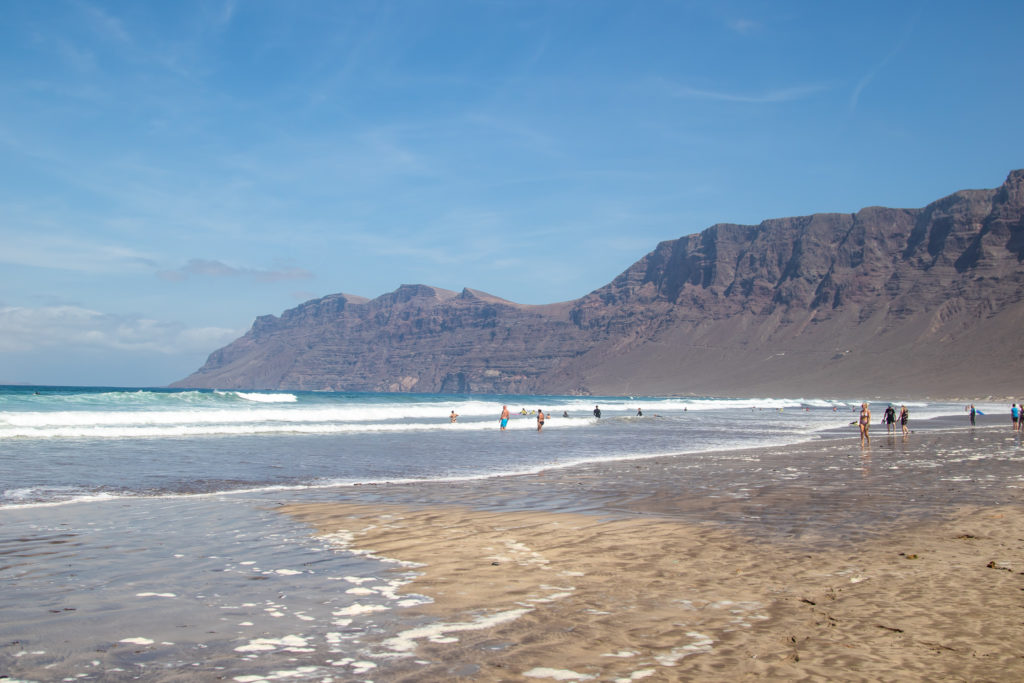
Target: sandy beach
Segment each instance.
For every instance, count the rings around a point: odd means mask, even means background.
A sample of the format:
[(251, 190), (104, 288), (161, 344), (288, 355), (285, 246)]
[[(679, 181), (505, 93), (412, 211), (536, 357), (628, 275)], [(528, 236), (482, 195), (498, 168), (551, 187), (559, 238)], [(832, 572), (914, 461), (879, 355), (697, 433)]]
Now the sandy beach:
[[(413, 608), (423, 621), (385, 644), (394, 654), (392, 680), (719, 680), (737, 678), (776, 680), (955, 680), (1016, 681), (1024, 679), (1024, 513), (1019, 444), (1005, 429), (920, 432), (905, 440), (876, 435), (874, 448), (861, 452), (850, 437), (783, 448), (793, 458), (831, 457), (847, 463), (843, 469), (860, 475), (832, 491), (810, 482), (752, 484), (740, 499), (698, 494), (671, 478), (673, 459), (614, 464), (599, 470), (554, 472), (508, 482), (463, 483), (457, 486), (376, 488), (330, 502), (287, 505), (281, 510), (310, 524), (318, 533), (340, 537), (349, 549), (418, 565), (418, 577), (402, 590), (430, 597), (433, 603)], [(910, 473), (898, 463), (930, 454), (954, 463), (1000, 448), (1005, 472), (989, 469), (978, 479)]]
[[(907, 438), (875, 428), (870, 448), (860, 448), (853, 414), (729, 408), (711, 413), (609, 420), (591, 426), (499, 431), (491, 418), (485, 431), (421, 431), (395, 437), (288, 436), (178, 440), (11, 441), (4, 457), (46, 482), (27, 490), (61, 492), (72, 453), (80, 464), (72, 480), (95, 476), (90, 500), (9, 506), (0, 514), (0, 582), (5, 588), (0, 631), (0, 679), (27, 681), (389, 681), (719, 681), (729, 679), (879, 681), (1020, 681), (1024, 673), (1024, 440), (994, 408), (972, 429), (961, 414), (914, 420)], [(150, 494), (152, 477), (177, 463), (182, 488)], [(296, 486), (281, 486), (275, 468), (306, 469)], [(490, 463), (482, 476), (412, 478), (421, 472), (471, 472)], [(319, 484), (319, 472), (356, 472), (352, 482)], [(791, 429), (811, 420), (837, 425), (798, 434)], [(107, 480), (131, 484), (126, 495), (110, 495)], [(749, 448), (715, 437), (747, 432)], [(246, 484), (240, 491), (216, 482), (228, 477)]]

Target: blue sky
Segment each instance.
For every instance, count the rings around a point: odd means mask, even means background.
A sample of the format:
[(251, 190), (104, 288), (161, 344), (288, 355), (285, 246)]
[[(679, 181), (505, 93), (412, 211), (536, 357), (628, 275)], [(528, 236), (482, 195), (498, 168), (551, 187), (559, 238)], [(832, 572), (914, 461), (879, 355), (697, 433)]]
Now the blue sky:
[(159, 386), (181, 378), (200, 366), (210, 352), (244, 333), (257, 315), (276, 314), (309, 299), (341, 291), (374, 298), (407, 282), (457, 290), (468, 286), (525, 304), (574, 299), (608, 282), (657, 244), (724, 222), (756, 224), (769, 217), (852, 211), (871, 205), (918, 207), (959, 189), (997, 187), (1024, 159), (1020, 122), (1024, 104), (1024, 2), (814, 2), (527, 0), (136, 2), (4, 0), (0, 38), (0, 382)]

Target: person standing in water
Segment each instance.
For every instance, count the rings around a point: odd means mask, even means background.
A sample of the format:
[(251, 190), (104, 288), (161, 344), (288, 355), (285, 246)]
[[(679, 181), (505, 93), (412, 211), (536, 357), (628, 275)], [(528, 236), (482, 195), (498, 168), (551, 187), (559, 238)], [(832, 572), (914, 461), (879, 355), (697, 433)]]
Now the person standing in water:
[(863, 402), (861, 408), (859, 419), (860, 439), (862, 448), (865, 444), (870, 445), (869, 427), (870, 427), (871, 414), (867, 402)]
[(896, 417), (895, 410), (890, 403), (885, 410), (883, 416), (883, 421), (887, 426), (887, 433), (894, 433)]
[(593, 414), (596, 418), (600, 418), (601, 416), (601, 411), (599, 407), (596, 404), (594, 409)]
[(450, 414), (450, 423), (455, 423), (457, 420), (458, 416), (454, 410), (452, 410)]
[(503, 405), (500, 417), (500, 430), (505, 432), (508, 422), (510, 413), (507, 407), (507, 405)]
[(909, 432), (908, 426), (908, 422), (909, 414), (907, 409), (905, 405), (901, 405), (899, 416), (899, 420), (901, 427), (903, 437), (907, 436)]
[(537, 430), (539, 433), (542, 429), (545, 421), (545, 416), (542, 409), (537, 409)]
[(974, 404), (970, 404), (970, 424), (973, 428), (976, 423), (976, 410)]

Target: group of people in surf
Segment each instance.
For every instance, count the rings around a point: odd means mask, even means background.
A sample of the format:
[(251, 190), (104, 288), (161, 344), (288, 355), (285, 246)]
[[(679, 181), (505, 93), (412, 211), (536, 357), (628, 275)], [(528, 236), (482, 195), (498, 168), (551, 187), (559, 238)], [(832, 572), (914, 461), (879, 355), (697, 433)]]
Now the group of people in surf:
[[(1024, 433), (1024, 403), (1018, 404), (1013, 402), (1010, 409), (1011, 417), (1012, 431), (1020, 433)], [(969, 411), (969, 415), (970, 423), (972, 427), (976, 425), (976, 416), (985, 414), (981, 411), (976, 409), (973, 403), (965, 407), (965, 411)]]
[[(905, 438), (909, 433), (908, 423), (909, 412), (905, 405), (901, 405), (898, 413), (891, 403), (883, 412), (882, 423), (886, 425), (888, 434), (894, 434), (897, 421)], [(870, 437), (871, 411), (867, 402), (862, 402), (858, 421), (861, 446), (870, 445)], [(1019, 407), (1015, 402), (1011, 408), (1012, 427), (1014, 432), (1024, 432), (1024, 402)], [(545, 415), (542, 409), (527, 412), (525, 408), (519, 414), (524, 415), (536, 415), (537, 425), (537, 431), (541, 431), (545, 422), (551, 415)], [(510, 415), (507, 405), (503, 405), (500, 417), (500, 430), (505, 431)], [(981, 411), (977, 411), (972, 403), (969, 408), (971, 425), (974, 426), (976, 415)], [(599, 406), (595, 406), (593, 413), (596, 418), (601, 418), (601, 411)], [(455, 423), (458, 417), (453, 409), (449, 418), (451, 423)], [(642, 410), (638, 409), (637, 416), (642, 416)], [(568, 417), (568, 413), (563, 411), (563, 417)]]
[[(545, 421), (550, 418), (550, 413), (546, 416), (542, 408), (535, 411), (527, 411), (524, 407), (519, 414), (524, 415), (536, 415), (537, 427), (538, 432), (542, 431)], [(503, 405), (499, 420), (501, 431), (505, 431), (507, 427), (510, 415), (507, 405)], [(595, 417), (600, 418), (601, 412), (598, 406), (595, 406), (594, 413)], [(563, 410), (563, 417), (569, 417), (568, 412)], [(455, 415), (454, 410), (451, 415)], [(454, 416), (451, 421), (455, 421)]]
[[(909, 434), (908, 422), (909, 418), (909, 412), (905, 405), (901, 405), (898, 415), (893, 405), (889, 404), (883, 413), (882, 424), (886, 425), (888, 434), (894, 434), (897, 421), (899, 422), (904, 438)], [(871, 411), (867, 402), (862, 402), (858, 422), (860, 433), (860, 442), (862, 447), (870, 444), (870, 435)]]

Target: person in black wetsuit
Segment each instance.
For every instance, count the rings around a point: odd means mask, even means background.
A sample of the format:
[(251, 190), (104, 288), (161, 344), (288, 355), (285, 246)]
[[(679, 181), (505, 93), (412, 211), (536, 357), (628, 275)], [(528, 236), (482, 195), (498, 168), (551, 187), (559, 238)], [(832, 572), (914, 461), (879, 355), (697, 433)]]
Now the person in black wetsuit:
[(601, 416), (601, 411), (599, 407), (595, 405), (594, 409), (593, 414), (596, 418), (600, 418)]

